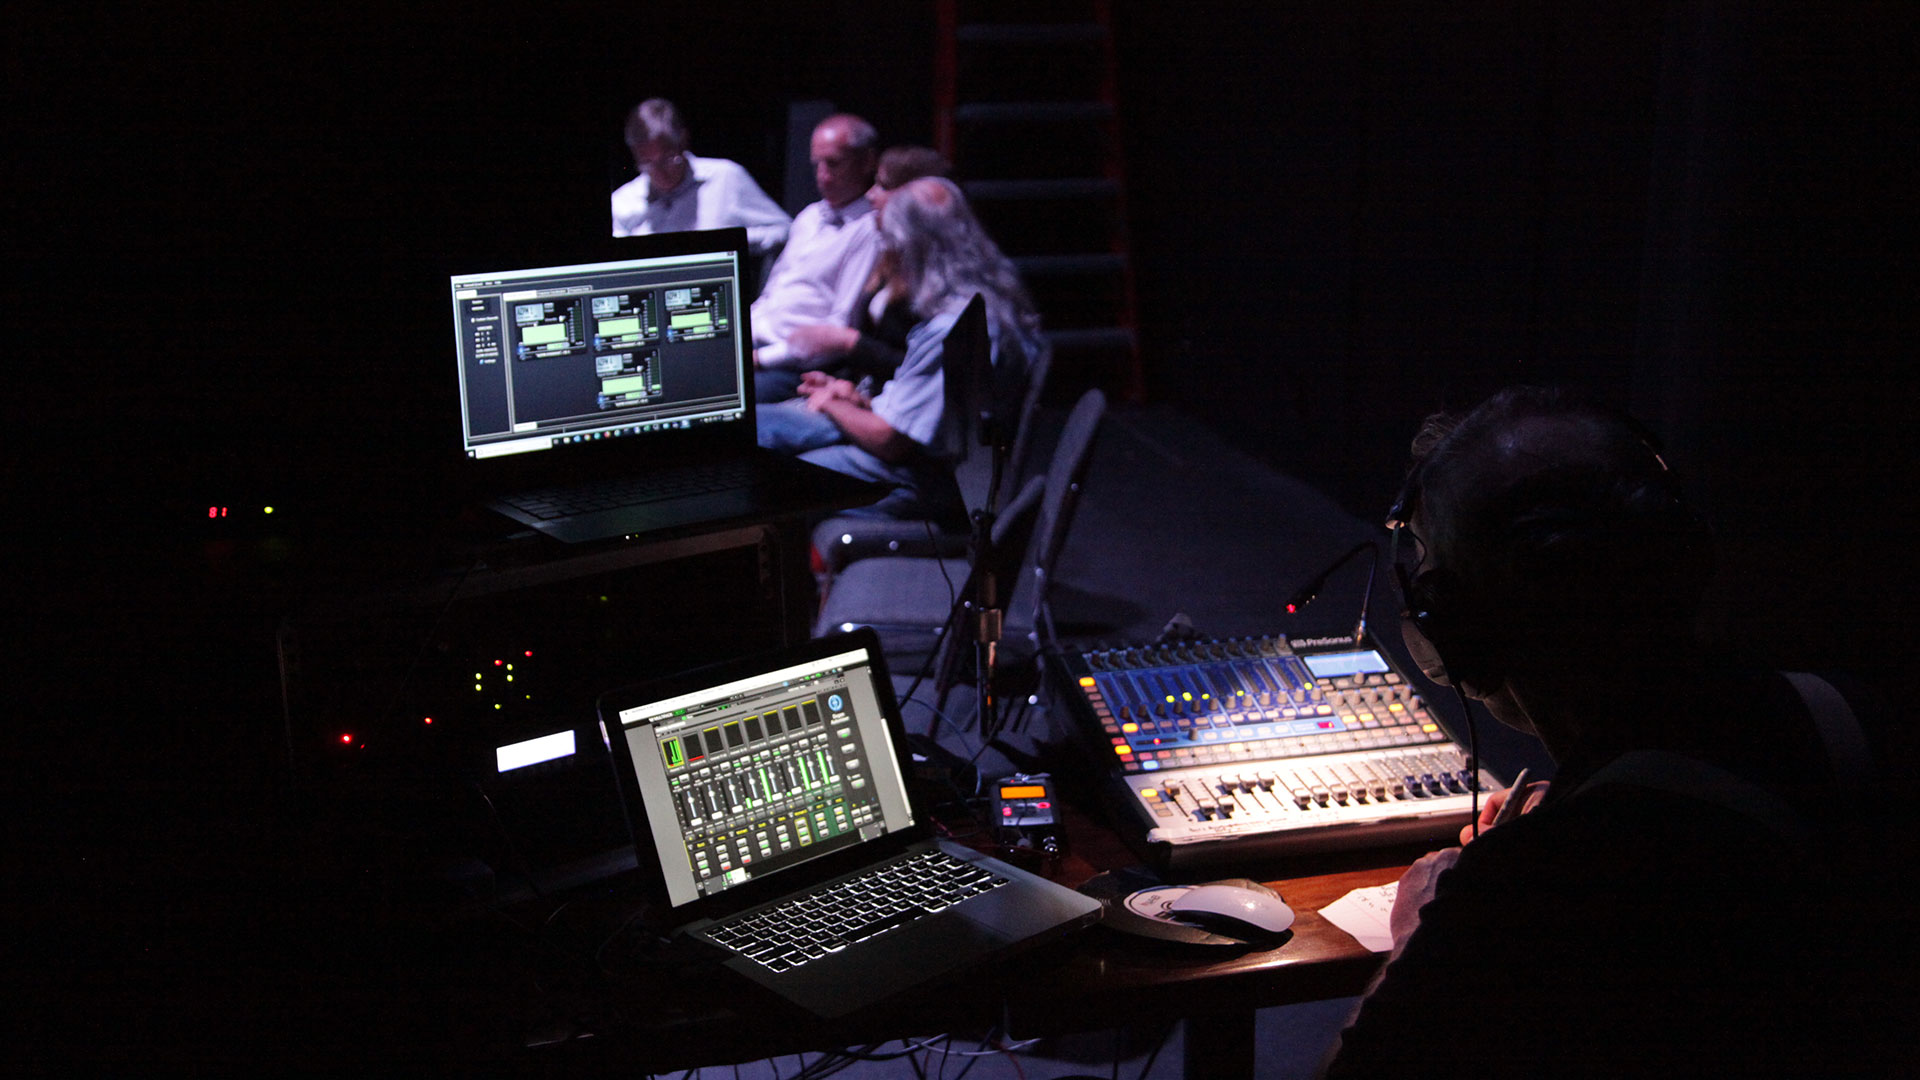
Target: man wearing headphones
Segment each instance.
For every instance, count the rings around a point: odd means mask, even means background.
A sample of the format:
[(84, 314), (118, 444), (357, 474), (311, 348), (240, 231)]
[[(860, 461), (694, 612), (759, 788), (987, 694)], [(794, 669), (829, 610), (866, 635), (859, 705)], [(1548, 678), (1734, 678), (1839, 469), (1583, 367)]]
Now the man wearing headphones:
[(1522, 388), (1502, 392), (1465, 417), (1431, 417), (1414, 442), (1414, 465), (1392, 519), (1410, 654), (1428, 676), (1479, 702), (1501, 722), (1538, 736), (1558, 768), (1551, 786), (1523, 792), (1529, 812), (1501, 814), (1507, 793), (1493, 793), (1460, 847), (1423, 857), (1402, 880), (1394, 912), (1395, 951), (1328, 1064), (1329, 1076), (1378, 1076), (1410, 1068), (1434, 1075), (1824, 1075), (1841, 1062), (1878, 1071), (1876, 1018), (1863, 1011), (1862, 958), (1848, 897), (1873, 842), (1857, 809), (1874, 796), (1874, 751), (1845, 699), (1826, 681), (1743, 666), (1696, 642), (1691, 622), (1713, 566), (1711, 533), (1685, 503), (1653, 437), (1628, 418), (1559, 392)]

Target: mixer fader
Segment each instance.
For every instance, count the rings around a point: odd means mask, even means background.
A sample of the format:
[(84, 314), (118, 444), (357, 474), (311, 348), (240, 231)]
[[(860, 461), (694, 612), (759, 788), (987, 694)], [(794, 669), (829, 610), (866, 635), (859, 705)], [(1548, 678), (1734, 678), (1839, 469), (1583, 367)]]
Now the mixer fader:
[[(1294, 640), (1263, 637), (1103, 649), (1060, 657), (1057, 667), (1079, 719), (1111, 771), (1110, 788), (1135, 836), (1157, 860), (1176, 867), (1296, 852), (1375, 846), (1414, 840), (1450, 838), (1470, 817), (1475, 770), (1418, 694), (1379, 651), (1351, 637)], [(1490, 774), (1478, 773), (1482, 787), (1496, 783)]]

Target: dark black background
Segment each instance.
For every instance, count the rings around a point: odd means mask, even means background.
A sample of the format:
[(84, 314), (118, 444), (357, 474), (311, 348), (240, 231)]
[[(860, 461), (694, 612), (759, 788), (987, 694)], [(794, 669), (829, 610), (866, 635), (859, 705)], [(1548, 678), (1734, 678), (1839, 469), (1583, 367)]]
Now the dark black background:
[[(823, 98), (872, 118), (890, 143), (932, 138), (931, 5), (893, 2), (512, 5), (482, 0), (460, 5), (10, 4), (0, 26), (6, 81), (6, 422), (9, 438), (7, 790), (13, 820), (56, 826), (26, 887), (83, 929), (128, 915), (140, 934), (99, 938), (99, 971), (150, 945), (182, 866), (149, 853), (259, 810), (279, 712), (271, 629), (347, 553), (378, 570), (428, 561), (427, 526), (451, 511), (430, 461), (456, 430), (443, 275), (593, 241), (606, 233), (606, 192), (629, 176), (619, 124), (634, 100), (661, 93), (683, 106), (699, 152), (738, 160), (782, 198), (788, 103)], [(1391, 499), (1417, 419), (1514, 381), (1573, 382), (1633, 409), (1662, 433), (1718, 527), (1726, 568), (1712, 595), (1714, 630), (1780, 666), (1848, 665), (1898, 685), (1913, 652), (1911, 519), (1917, 130), (1915, 9), (1907, 3), (1590, 2), (1114, 5), (1148, 397), (1195, 411), (1235, 443), (1371, 518)], [(69, 901), (110, 848), (97, 911)], [(200, 840), (191, 865), (241, 866)]]
[[(1718, 631), (1780, 663), (1844, 663), (1897, 674), (1915, 641), (1905, 611), (1914, 560), (1904, 550), (1914, 305), (1915, 21), (1908, 4), (1453, 4), (1117, 6), (1117, 42), (1148, 396), (1193, 410), (1245, 448), (1371, 517), (1395, 490), (1408, 434), (1428, 410), (1466, 406), (1507, 381), (1575, 382), (1635, 410), (1663, 434), (1719, 527), (1727, 569), (1715, 594)], [(159, 708), (158, 728), (199, 724), (177, 701), (233, 664), (261, 662), (245, 634), (220, 649), (197, 645), (229, 615), (269, 616), (279, 599), (246, 574), (273, 563), (277, 589), (329, 544), (387, 541), (445, 508), (434, 461), (454, 423), (441, 276), (451, 268), (590, 242), (605, 232), (605, 192), (630, 174), (618, 137), (622, 113), (639, 95), (671, 95), (690, 117), (697, 151), (741, 160), (776, 194), (784, 189), (788, 103), (822, 98), (873, 117), (890, 143), (932, 137), (931, 16), (921, 6), (848, 1), (805, 5), (469, 5), (443, 11), (357, 3), (296, 12), (223, 4), (106, 8), (21, 4), (7, 15), (8, 158), (15, 194), (7, 237), (15, 567), (26, 703), (44, 705), (56, 731), (89, 699)], [(249, 547), (271, 502), (280, 549)], [(252, 518), (209, 528), (215, 504)]]

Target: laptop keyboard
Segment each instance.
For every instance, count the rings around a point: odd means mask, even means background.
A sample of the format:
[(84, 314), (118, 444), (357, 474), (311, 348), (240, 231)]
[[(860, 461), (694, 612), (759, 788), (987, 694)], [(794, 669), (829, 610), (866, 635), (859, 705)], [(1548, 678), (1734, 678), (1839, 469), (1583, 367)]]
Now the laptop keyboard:
[(538, 490), (509, 497), (503, 500), (522, 512), (545, 521), (683, 497), (739, 488), (751, 483), (753, 470), (749, 462), (734, 460), (693, 465), (643, 477), (617, 478), (561, 489)]
[(942, 910), (965, 899), (1009, 883), (1007, 879), (935, 848), (779, 905), (751, 913), (707, 929), (706, 937), (777, 972), (788, 970)]

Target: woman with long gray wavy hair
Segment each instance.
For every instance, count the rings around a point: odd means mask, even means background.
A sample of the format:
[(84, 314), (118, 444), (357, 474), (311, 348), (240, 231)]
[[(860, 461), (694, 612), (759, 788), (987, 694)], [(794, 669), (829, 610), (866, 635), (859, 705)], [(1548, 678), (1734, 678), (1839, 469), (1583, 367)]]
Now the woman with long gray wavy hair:
[(806, 460), (891, 486), (889, 496), (859, 512), (880, 516), (932, 520), (955, 529), (965, 524), (965, 509), (953, 480), (953, 467), (964, 451), (964, 417), (946, 407), (945, 340), (974, 294), (983, 296), (996, 383), (1016, 382), (1045, 346), (1037, 313), (1013, 266), (979, 224), (958, 187), (942, 177), (922, 177), (890, 194), (880, 228), (919, 323), (908, 333), (906, 357), (882, 390), (871, 397), (847, 380), (809, 371), (795, 400), (761, 410), (761, 444), (798, 453)]

